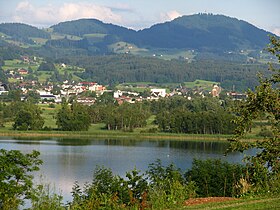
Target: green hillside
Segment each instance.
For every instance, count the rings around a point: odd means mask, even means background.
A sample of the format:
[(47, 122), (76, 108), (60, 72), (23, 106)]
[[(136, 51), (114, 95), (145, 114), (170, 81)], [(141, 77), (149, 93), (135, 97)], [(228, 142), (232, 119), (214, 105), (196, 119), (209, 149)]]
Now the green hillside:
[(1, 24), (0, 25), (0, 31), (2, 34), (1, 39), (12, 41), (25, 43), (32, 44), (30, 45), (35, 44), (33, 40), (30, 38), (35, 38), (50, 39), (50, 35), (46, 32), (35, 27), (28, 25), (20, 23), (3, 23)]
[(138, 45), (143, 45), (152, 47), (171, 48), (183, 48), (196, 49), (202, 51), (228, 51), (246, 49), (261, 49), (269, 43), (268, 32), (258, 28), (244, 21), (222, 15), (200, 14), (195, 14), (197, 15), (183, 16), (178, 18), (170, 22), (155, 25), (150, 28), (138, 32), (135, 41)]
[(144, 57), (134, 56), (127, 54), (122, 54), (118, 55), (73, 57), (70, 63), (74, 66), (78, 66), (84, 68), (84, 72), (75, 74), (85, 80), (95, 81), (102, 84), (112, 84), (125, 83), (146, 82), (163, 84), (166, 83), (175, 83), (192, 82), (198, 79), (203, 80), (213, 81), (217, 83), (221, 83), (222, 87), (231, 90), (234, 84), (236, 90), (246, 90), (249, 88), (254, 88), (258, 83), (257, 73), (260, 72), (264, 73), (267, 72), (267, 64), (249, 64), (225, 61), (221, 61), (201, 60), (192, 62), (176, 60), (165, 60), (152, 57)]

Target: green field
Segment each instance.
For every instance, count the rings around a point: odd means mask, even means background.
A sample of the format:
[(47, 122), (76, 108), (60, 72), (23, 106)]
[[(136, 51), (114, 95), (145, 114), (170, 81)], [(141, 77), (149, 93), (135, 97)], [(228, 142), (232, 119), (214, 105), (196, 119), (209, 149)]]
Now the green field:
[(81, 40), (82, 38), (78, 36), (70, 35), (55, 33), (51, 33), (51, 40), (57, 40), (66, 38), (70, 40), (75, 40), (73, 41)]
[(33, 37), (29, 38), (32, 39), (36, 44), (41, 46), (45, 44), (48, 40), (48, 39)]
[(190, 50), (170, 49), (161, 49), (155, 48), (151, 49), (145, 48), (140, 48), (133, 44), (132, 44), (125, 42), (118, 42), (109, 46), (109, 49), (115, 53), (119, 53), (123, 54), (124, 53), (128, 53), (133, 55), (137, 55), (147, 57), (154, 57), (166, 60), (177, 59), (181, 59), (189, 61), (187, 62), (192, 62), (194, 58), (195, 54), (194, 52)]
[(213, 87), (214, 84), (217, 84), (217, 82), (202, 80), (196, 80), (192, 82), (184, 82), (184, 84), (186, 87), (187, 88), (193, 89), (196, 88), (202, 88), (200, 89), (211, 91)]
[(27, 69), (30, 66), (35, 67), (35, 65), (30, 65), (21, 61), (22, 60), (15, 59), (13, 60), (5, 60), (5, 64), (2, 68), (4, 69), (2, 70), (14, 69), (23, 68)]
[(94, 34), (84, 34), (83, 36), (87, 38), (103, 38), (108, 34), (104, 34), (96, 33)]
[[(129, 91), (142, 92), (146, 90), (150, 90), (152, 88), (163, 88), (167, 89), (167, 93), (170, 92), (169, 90), (180, 86), (183, 83), (170, 83), (156, 84), (149, 82), (137, 82), (135, 83), (126, 83), (120, 84), (116, 86), (117, 89), (125, 91)], [(184, 82), (184, 86), (187, 88), (192, 89), (202, 89), (207, 91), (211, 91), (213, 87), (214, 84), (217, 84), (217, 82), (202, 80), (196, 80), (192, 82)]]
[(125, 42), (118, 42), (109, 46), (109, 49), (112, 51), (116, 53), (129, 53), (135, 55), (141, 55), (146, 56), (144, 55), (149, 55), (149, 50), (143, 48), (139, 48), (135, 45)]
[[(33, 72), (36, 72), (39, 66), (39, 63), (42, 62), (40, 58), (38, 58), (38, 64), (32, 64), (34, 63), (29, 64), (17, 59), (11, 60), (5, 60), (5, 65), (2, 67), (4, 71), (11, 70), (16, 70), (20, 68), (28, 69), (31, 68)], [(73, 75), (73, 80), (77, 81), (81, 81), (81, 78), (80, 78), (73, 74), (76, 72), (83, 72), (84, 70), (85, 69), (73, 66), (68, 66), (65, 68), (61, 67), (59, 64), (55, 64), (56, 68), (60, 74), (64, 74), (66, 72)], [(38, 78), (40, 83), (44, 82), (49, 78), (50, 78), (53, 73), (53, 71), (38, 71)], [(18, 80), (13, 79), (9, 79), (10, 82), (15, 82)]]

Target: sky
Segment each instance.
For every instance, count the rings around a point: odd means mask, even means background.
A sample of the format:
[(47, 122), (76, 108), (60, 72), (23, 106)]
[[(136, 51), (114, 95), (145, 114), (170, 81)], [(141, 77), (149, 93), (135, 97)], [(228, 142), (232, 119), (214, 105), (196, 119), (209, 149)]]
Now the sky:
[(19, 22), (35, 26), (41, 28), (45, 28), (60, 22), (85, 18), (95, 18), (107, 23), (111, 23), (123, 26), (137, 30), (150, 27), (155, 24), (169, 21), (184, 15), (190, 15), (200, 13), (207, 13), (220, 14), (232, 17), (249, 22), (257, 27), (276, 34), (280, 36), (280, 0), (133, 0), (67, 0), (0, 0), (0, 23), (11, 22)]

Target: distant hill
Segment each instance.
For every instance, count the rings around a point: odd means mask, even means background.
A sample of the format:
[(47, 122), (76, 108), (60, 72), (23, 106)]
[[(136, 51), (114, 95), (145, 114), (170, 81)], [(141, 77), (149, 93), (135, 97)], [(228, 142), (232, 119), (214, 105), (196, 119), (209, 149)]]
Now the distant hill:
[(64, 22), (58, 24), (50, 27), (53, 29), (53, 32), (65, 34), (73, 35), (81, 37), (88, 34), (99, 34), (110, 35), (114, 35), (122, 37), (125, 37), (129, 35), (132, 36), (136, 33), (136, 31), (119, 26), (102, 22), (102, 21), (95, 19), (79, 19), (81, 20), (76, 20)]
[(40, 38), (49, 39), (51, 38), (50, 34), (44, 31), (32, 26), (26, 24), (18, 23), (4, 23), (0, 24), (0, 32), (6, 35), (8, 39), (25, 43), (33, 44), (33, 41), (30, 39), (33, 38)]
[(268, 34), (272, 35), (272, 34), (264, 30), (258, 28), (244, 21), (222, 15), (200, 14), (188, 16), (183, 16), (169, 22), (154, 25), (150, 28), (137, 32), (137, 37), (135, 40), (135, 44), (161, 48), (186, 48), (202, 50), (223, 50), (227, 51), (231, 50), (250, 49), (263, 49), (268, 44), (269, 40)]
[[(195, 14), (197, 15), (183, 16), (172, 21), (154, 25), (149, 28), (137, 31), (113, 24), (103, 23), (102, 21), (94, 19), (82, 19), (58, 23), (45, 30), (41, 30), (35, 27), (24, 24), (16, 23), (8, 23), (0, 24), (0, 35), (4, 34), (5, 41), (12, 40), (26, 44), (34, 44), (55, 48), (60, 52), (62, 48), (71, 49), (70, 54), (76, 51), (76, 49), (82, 49), (84, 54), (109, 54), (113, 52), (111, 45), (121, 42), (127, 43), (142, 49), (148, 49), (151, 51), (154, 49), (178, 49), (195, 50), (201, 52), (210, 52), (223, 53), (232, 51), (249, 50), (258, 50), (262, 49), (269, 43), (269, 39), (268, 35), (272, 34), (256, 27), (251, 24), (244, 21), (222, 15), (202, 14)], [(47, 48), (43, 48), (42, 53)]]
[[(258, 28), (247, 22), (222, 15), (202, 14), (195, 14), (197, 15), (183, 16), (172, 21), (154, 25), (152, 27), (142, 30), (136, 31), (112, 24), (102, 23), (104, 22), (94, 19), (85, 19), (63, 22), (50, 27), (54, 33), (57, 33), (76, 36), (86, 40), (88, 46), (98, 46), (96, 47), (104, 50), (108, 45), (119, 42), (125, 42), (133, 44), (140, 48), (184, 49), (189, 49), (203, 51), (219, 52), (232, 51), (238, 51), (244, 49), (250, 49), (259, 50), (264, 48), (269, 43), (269, 39), (268, 35), (272, 35), (272, 33), (266, 31)], [(81, 46), (85, 47), (85, 42), (82, 42)], [(58, 44), (61, 48), (61, 43)], [(77, 46), (77, 43), (73, 44)]]

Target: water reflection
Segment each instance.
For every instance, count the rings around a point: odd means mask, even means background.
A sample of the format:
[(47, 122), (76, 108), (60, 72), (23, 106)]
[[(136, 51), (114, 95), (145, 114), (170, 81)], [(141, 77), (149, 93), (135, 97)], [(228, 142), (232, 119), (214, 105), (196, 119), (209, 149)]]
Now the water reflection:
[(190, 168), (192, 163), (193, 158), (201, 159), (212, 158), (218, 158), (232, 162), (241, 162), (244, 154), (238, 153), (232, 153), (227, 156), (223, 156), (229, 144), (227, 143), (216, 142), (180, 141), (135, 140), (127, 139), (122, 140), (108, 139), (101, 140), (91, 139), (64, 139), (60, 138), (54, 139), (34, 139), (30, 140), (26, 139), (22, 140), (15, 139), (1, 138), (0, 143), (0, 148), (11, 150), (12, 149), (20, 150), (25, 153), (35, 150), (39, 150), (41, 154), (40, 157), (44, 162), (39, 173), (35, 174), (38, 180), (41, 173), (44, 175), (46, 182), (54, 183), (56, 187), (60, 189), (66, 200), (71, 200), (71, 191), (73, 184), (76, 180), (80, 183), (91, 181), (94, 168), (98, 165), (107, 167), (112, 169), (114, 173), (125, 176), (125, 172), (132, 170), (135, 167), (143, 172), (147, 169), (148, 165), (160, 159), (164, 165), (173, 163), (184, 171)]

